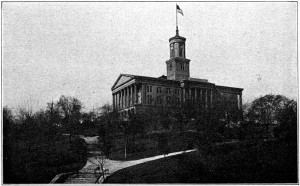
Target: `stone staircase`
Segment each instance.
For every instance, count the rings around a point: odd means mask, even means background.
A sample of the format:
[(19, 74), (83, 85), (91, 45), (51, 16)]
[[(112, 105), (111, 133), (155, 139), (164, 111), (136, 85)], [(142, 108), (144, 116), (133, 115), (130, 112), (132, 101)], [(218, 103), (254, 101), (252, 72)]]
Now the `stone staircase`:
[(79, 172), (78, 174), (74, 174), (68, 177), (68, 179), (64, 182), (67, 184), (76, 184), (74, 183), (79, 184), (77, 183), (87, 184), (96, 183), (100, 177), (101, 175), (97, 173), (91, 172)]

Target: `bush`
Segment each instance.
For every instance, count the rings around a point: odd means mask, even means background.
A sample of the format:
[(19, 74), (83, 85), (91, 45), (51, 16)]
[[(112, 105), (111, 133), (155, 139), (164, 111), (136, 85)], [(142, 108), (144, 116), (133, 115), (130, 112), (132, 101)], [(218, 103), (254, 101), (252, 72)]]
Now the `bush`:
[(37, 143), (16, 141), (14, 143), (14, 148), (11, 152), (11, 159), (9, 163), (10, 166), (3, 171), (8, 171), (11, 173), (9, 177), (5, 177), (4, 183), (49, 183), (53, 179), (55, 175), (63, 172), (67, 172), (74, 171), (80, 169), (85, 165), (86, 159), (86, 149), (84, 140), (80, 139), (76, 139), (71, 142), (71, 146), (67, 141), (60, 141), (52, 142), (48, 141), (48, 143), (44, 142)]
[(77, 154), (81, 155), (85, 155), (87, 152), (87, 147), (84, 139), (81, 138), (77, 138), (71, 141), (71, 150)]
[(147, 150), (146, 147), (146, 145), (142, 142), (138, 142), (140, 143), (132, 143), (128, 144), (127, 148), (128, 152), (133, 153), (139, 152), (143, 152)]
[(212, 148), (212, 152), (215, 153), (222, 153), (227, 154), (235, 150), (239, 149), (240, 144), (238, 143), (220, 143), (222, 144), (213, 145)]
[(196, 153), (192, 153), (194, 154), (184, 154), (177, 156), (178, 162), (179, 167), (177, 169), (179, 170), (176, 176), (180, 177), (179, 178), (179, 183), (204, 183), (208, 180), (205, 179), (208, 178), (208, 170), (203, 163), (199, 157), (200, 154)]

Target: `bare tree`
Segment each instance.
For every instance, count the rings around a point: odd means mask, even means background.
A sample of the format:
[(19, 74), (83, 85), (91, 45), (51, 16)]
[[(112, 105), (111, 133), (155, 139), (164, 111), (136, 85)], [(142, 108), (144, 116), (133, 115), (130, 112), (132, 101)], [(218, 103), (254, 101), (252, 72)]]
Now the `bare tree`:
[(105, 174), (107, 174), (109, 170), (106, 168), (104, 167), (107, 165), (107, 161), (108, 161), (106, 157), (102, 152), (99, 156), (97, 156), (94, 158), (87, 160), (89, 161), (93, 164), (97, 166), (96, 167), (94, 171), (94, 174), (98, 174), (96, 173), (100, 172), (100, 176), (98, 177), (96, 182), (98, 182), (101, 178), (102, 177), (104, 181), (105, 177)]

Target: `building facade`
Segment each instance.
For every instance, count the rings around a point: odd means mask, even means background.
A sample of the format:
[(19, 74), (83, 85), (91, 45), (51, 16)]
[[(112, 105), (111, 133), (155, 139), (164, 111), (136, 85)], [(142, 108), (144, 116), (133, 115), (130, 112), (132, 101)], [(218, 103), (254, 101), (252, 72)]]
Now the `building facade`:
[(175, 102), (182, 103), (188, 100), (193, 100), (198, 104), (202, 104), (206, 107), (214, 107), (214, 105), (223, 102), (223, 104), (229, 104), (238, 110), (242, 109), (242, 93), (243, 89), (234, 87), (219, 86), (209, 82), (206, 79), (190, 78), (190, 60), (186, 58), (185, 52), (186, 54), (185, 46), (186, 38), (180, 36), (177, 29), (176, 31), (176, 35), (169, 39), (170, 53), (170, 59), (166, 61), (167, 76), (162, 76), (157, 78), (127, 74), (120, 74), (111, 89), (112, 90), (113, 104), (113, 108), (119, 112), (125, 117), (140, 110), (144, 110), (150, 107), (159, 106), (165, 106)]

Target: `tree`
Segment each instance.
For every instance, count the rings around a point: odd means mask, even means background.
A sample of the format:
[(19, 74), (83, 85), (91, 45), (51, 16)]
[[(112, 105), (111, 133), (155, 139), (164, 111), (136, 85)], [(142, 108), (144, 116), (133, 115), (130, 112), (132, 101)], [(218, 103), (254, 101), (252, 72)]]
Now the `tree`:
[(293, 100), (289, 100), (279, 112), (277, 117), (280, 124), (279, 126), (274, 129), (275, 137), (280, 138), (282, 138), (289, 142), (296, 142), (297, 140), (297, 102)]
[(88, 161), (97, 166), (96, 167), (96, 168), (94, 172), (96, 174), (99, 170), (101, 173), (99, 177), (96, 182), (96, 183), (99, 182), (99, 181), (102, 176), (104, 181), (105, 177), (106, 172), (107, 174), (108, 169), (105, 169), (106, 163), (107, 165), (107, 160), (106, 156), (102, 153), (100, 155), (95, 157), (96, 158), (89, 158)]
[(278, 116), (281, 111), (289, 101), (289, 99), (281, 95), (275, 95), (269, 94), (258, 98), (253, 101), (247, 115), (248, 119), (254, 123), (260, 124), (259, 125), (263, 128), (264, 128), (267, 139), (269, 135), (269, 129), (271, 125), (277, 125), (279, 124), (279, 120)]
[(102, 152), (105, 156), (109, 156), (110, 153), (113, 147), (113, 145), (114, 133), (115, 133), (118, 126), (118, 113), (112, 109), (112, 105), (106, 104), (99, 108), (100, 112), (100, 117), (98, 117), (97, 121), (98, 125), (99, 143), (99, 147)]
[(53, 107), (51, 107), (44, 110), (42, 110), (42, 109), (36, 112), (33, 116), (35, 123), (38, 127), (40, 130), (42, 136), (47, 138), (47, 140), (51, 140), (55, 138), (58, 134), (57, 126), (56, 123), (58, 123), (59, 116), (57, 110), (56, 113), (53, 109)]
[(3, 178), (4, 178), (3, 182), (6, 183), (7, 183), (14, 179), (12, 175), (12, 161), (13, 163), (12, 156), (12, 150), (14, 145), (15, 139), (14, 140), (15, 134), (15, 124), (13, 115), (11, 110), (6, 106), (2, 108), (3, 124), (3, 170)]
[(81, 118), (82, 122), (82, 126), (81, 128), (82, 130), (91, 129), (95, 128), (95, 126), (97, 119), (97, 113), (93, 111), (89, 111), (91, 112), (86, 112), (82, 113), (82, 117)]
[(15, 123), (14, 122), (14, 117), (11, 110), (6, 106), (4, 107), (3, 108), (3, 131), (4, 137), (7, 136), (8, 136), (12, 133), (12, 129)]
[(83, 105), (78, 99), (73, 97), (67, 96), (62, 95), (59, 99), (55, 106), (58, 111), (60, 116), (61, 122), (64, 128), (69, 131), (69, 140), (71, 143), (71, 139), (74, 131), (79, 128), (80, 119), (81, 115), (81, 110), (83, 106)]

